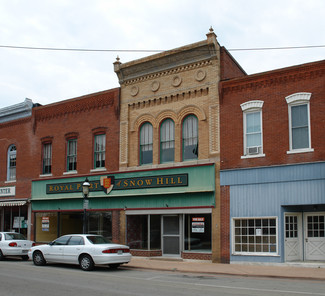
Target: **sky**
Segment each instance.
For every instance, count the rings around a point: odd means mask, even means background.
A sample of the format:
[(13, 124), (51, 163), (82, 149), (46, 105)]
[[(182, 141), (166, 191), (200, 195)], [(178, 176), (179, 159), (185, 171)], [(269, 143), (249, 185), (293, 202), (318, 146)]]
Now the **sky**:
[[(220, 45), (226, 47), (248, 75), (325, 59), (325, 0), (200, 0), (77, 0), (0, 0), (0, 109), (23, 102), (27, 97), (35, 103), (44, 105), (109, 89), (119, 87), (118, 80), (112, 66), (118, 55), (122, 63), (150, 55), (157, 51), (169, 50), (206, 39), (206, 35), (212, 26)], [(265, 50), (232, 50), (239, 49), (291, 47), (303, 47), (305, 46), (322, 46), (317, 48)], [(103, 51), (42, 50), (15, 48), (17, 47), (107, 50)]]

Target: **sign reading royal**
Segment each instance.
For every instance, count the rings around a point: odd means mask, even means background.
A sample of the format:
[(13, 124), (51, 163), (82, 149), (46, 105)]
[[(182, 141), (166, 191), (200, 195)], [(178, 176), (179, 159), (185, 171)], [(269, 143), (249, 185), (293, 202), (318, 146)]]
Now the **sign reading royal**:
[[(135, 189), (154, 188), (175, 187), (188, 186), (188, 174), (179, 174), (175, 175), (152, 176), (144, 177), (139, 177), (127, 178), (115, 179), (114, 176), (101, 177), (99, 180), (90, 181), (90, 191), (104, 191), (107, 195), (112, 190), (126, 190)], [(82, 192), (82, 182), (75, 182), (71, 183), (46, 184), (46, 193), (49, 194), (70, 193), (77, 192)]]

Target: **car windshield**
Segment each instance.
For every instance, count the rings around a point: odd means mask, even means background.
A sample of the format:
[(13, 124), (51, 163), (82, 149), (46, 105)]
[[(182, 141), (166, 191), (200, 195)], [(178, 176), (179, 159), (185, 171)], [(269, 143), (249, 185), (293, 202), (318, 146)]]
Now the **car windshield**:
[(102, 236), (87, 236), (87, 239), (93, 244), (105, 244), (110, 243), (112, 242), (108, 239)]
[(8, 240), (26, 240), (26, 238), (24, 237), (25, 236), (19, 233), (5, 233), (5, 239)]

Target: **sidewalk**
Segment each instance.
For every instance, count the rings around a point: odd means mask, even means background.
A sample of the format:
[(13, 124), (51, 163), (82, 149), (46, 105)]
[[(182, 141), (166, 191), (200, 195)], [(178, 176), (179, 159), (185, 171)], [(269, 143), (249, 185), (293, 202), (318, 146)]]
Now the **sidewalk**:
[(230, 275), (242, 276), (261, 277), (302, 279), (325, 280), (325, 263), (285, 263), (273, 264), (271, 265), (246, 263), (240, 264), (226, 264), (212, 263), (208, 261), (185, 260), (167, 259), (159, 257), (152, 258), (142, 257), (136, 257), (134, 256), (129, 264), (124, 265), (124, 267), (156, 270), (178, 272), (201, 273), (209, 274)]

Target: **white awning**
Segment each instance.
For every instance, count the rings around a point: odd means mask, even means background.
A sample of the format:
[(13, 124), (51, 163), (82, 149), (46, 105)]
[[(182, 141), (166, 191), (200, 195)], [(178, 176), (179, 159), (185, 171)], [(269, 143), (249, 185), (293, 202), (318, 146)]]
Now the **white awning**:
[(10, 201), (0, 202), (0, 207), (11, 206), (21, 206), (25, 205), (27, 201), (25, 200), (23, 201)]

